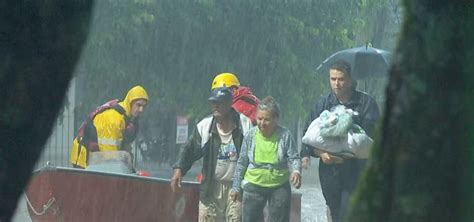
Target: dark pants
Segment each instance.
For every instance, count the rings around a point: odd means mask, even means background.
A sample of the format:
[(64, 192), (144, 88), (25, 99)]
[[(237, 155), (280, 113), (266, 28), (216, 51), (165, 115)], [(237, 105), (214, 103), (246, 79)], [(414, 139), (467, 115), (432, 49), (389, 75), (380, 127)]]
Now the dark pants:
[(270, 221), (275, 222), (288, 222), (290, 213), (291, 189), (289, 182), (288, 182), (278, 187), (270, 188), (262, 187), (254, 184), (248, 183), (244, 186), (243, 193), (243, 198), (242, 203), (243, 207), (242, 216), (242, 222), (250, 222), (263, 221), (263, 213), (262, 213), (266, 203), (268, 202), (268, 206), (270, 218)]
[(341, 222), (345, 218), (350, 198), (357, 184), (361, 170), (362, 170), (365, 164), (365, 160), (350, 159), (341, 164), (332, 164), (328, 165), (320, 161), (319, 166), (319, 174), (322, 192), (328, 206), (331, 212), (331, 217), (333, 222)]

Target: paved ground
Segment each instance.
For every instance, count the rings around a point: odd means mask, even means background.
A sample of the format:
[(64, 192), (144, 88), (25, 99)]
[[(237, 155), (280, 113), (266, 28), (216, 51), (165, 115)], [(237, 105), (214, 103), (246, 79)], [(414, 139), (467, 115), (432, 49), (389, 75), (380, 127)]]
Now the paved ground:
[(301, 222), (327, 222), (326, 207), (325, 201), (322, 195), (319, 179), (318, 170), (318, 162), (316, 159), (312, 159), (313, 165), (307, 170), (303, 170), (302, 181), (303, 181), (301, 189), (302, 194), (301, 205)]
[[(303, 183), (300, 190), (295, 190), (295, 192), (302, 192), (302, 197), (301, 203), (302, 205), (302, 222), (327, 222), (325, 201), (321, 193), (317, 168), (317, 161), (313, 160), (313, 164), (310, 169), (303, 172)], [(148, 164), (141, 166), (141, 169), (145, 169), (150, 172), (152, 176), (164, 178), (170, 178), (172, 174), (172, 171), (170, 167), (164, 165), (160, 166), (156, 164)], [(27, 208), (27, 204), (23, 195), (20, 201), (15, 215), (12, 221), (15, 222), (31, 222)], [(196, 164), (184, 178), (187, 181), (196, 181), (196, 175), (200, 170), (200, 166)]]

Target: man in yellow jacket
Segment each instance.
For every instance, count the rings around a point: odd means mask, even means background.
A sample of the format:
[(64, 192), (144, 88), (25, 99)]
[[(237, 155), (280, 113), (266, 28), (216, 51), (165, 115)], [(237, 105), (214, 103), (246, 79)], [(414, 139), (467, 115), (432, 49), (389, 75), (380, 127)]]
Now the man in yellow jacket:
[(114, 151), (123, 150), (130, 151), (130, 144), (135, 139), (138, 128), (138, 118), (143, 111), (148, 102), (148, 95), (144, 88), (140, 86), (136, 86), (129, 90), (124, 100), (120, 102), (117, 100), (110, 101), (99, 107), (88, 116), (87, 120), (83, 122), (75, 139), (74, 139), (70, 157), (70, 161), (74, 167), (83, 168), (87, 167), (88, 155), (90, 152), (107, 151)]

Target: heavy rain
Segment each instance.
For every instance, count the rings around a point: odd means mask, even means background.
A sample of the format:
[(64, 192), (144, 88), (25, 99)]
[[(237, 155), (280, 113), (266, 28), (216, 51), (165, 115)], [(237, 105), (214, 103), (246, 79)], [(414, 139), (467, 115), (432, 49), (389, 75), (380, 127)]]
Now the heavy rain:
[[(448, 182), (465, 176), (460, 168), (470, 166), (469, 161), (455, 162), (452, 158), (473, 155), (467, 151), (457, 151), (448, 159), (433, 159), (448, 152), (447, 148), (469, 143), (469, 136), (460, 135), (457, 142), (442, 140), (449, 133), (445, 128), (474, 132), (460, 123), (466, 112), (452, 107), (462, 106), (454, 93), (466, 89), (468, 83), (466, 57), (473, 54), (472, 46), (459, 55), (446, 54), (446, 62), (435, 62), (447, 48), (461, 49), (473, 33), (458, 31), (474, 21), (473, 4), (467, 2), (465, 8), (448, 3), (443, 7), (438, 4), (403, 2), (399, 0), (279, 0), (271, 1), (253, 0), (231, 1), (201, 0), (135, 0), (131, 1), (93, 0), (69, 1), (42, 0), (34, 2), (3, 3), (13, 9), (4, 15), (16, 18), (4, 22), (8, 35), (3, 52), (2, 76), (22, 76), (5, 78), (5, 82), (18, 81), (3, 89), (31, 90), (6, 99), (16, 105), (0, 119), (5, 126), (6, 145), (24, 153), (13, 154), (1, 148), (0, 160), (5, 162), (0, 178), (9, 178), (10, 185), (0, 196), (0, 221), (28, 222), (33, 221), (289, 221), (315, 222), (366, 221), (443, 221), (454, 217), (458, 221), (472, 221), (466, 205), (436, 205), (450, 196), (438, 191), (452, 189), (456, 199), (471, 184), (468, 179), (426, 190), (433, 182), (431, 176), (437, 173)], [(435, 68), (445, 71), (454, 66), (463, 77), (453, 81), (446, 76), (426, 75)], [(8, 173), (20, 159), (27, 163), (15, 179)], [(428, 92), (447, 103), (437, 103), (423, 100)], [(441, 126), (429, 126), (440, 118), (457, 117), (451, 122), (438, 121)], [(55, 94), (46, 101), (39, 99), (39, 91)], [(445, 33), (436, 28), (437, 22), (453, 32)], [(419, 166), (419, 160), (429, 164), (436, 172)], [(434, 111), (423, 116), (427, 109), (436, 110), (447, 107), (446, 112)], [(446, 21), (443, 15), (461, 14)], [(447, 166), (458, 172), (448, 176)], [(416, 17), (418, 11), (433, 17)], [(429, 144), (431, 148), (422, 153), (419, 149)], [(12, 215), (17, 194), (20, 198)], [(434, 90), (453, 92), (447, 95)], [(416, 138), (415, 132), (427, 135)], [(411, 104), (426, 105), (426, 109)], [(17, 18), (16, 14), (28, 14)]]

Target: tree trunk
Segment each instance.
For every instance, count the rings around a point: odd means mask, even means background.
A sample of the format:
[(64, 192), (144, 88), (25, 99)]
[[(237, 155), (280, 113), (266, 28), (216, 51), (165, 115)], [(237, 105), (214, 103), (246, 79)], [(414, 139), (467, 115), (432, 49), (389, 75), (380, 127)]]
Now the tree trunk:
[(65, 1), (61, 0), (9, 0), (0, 2), (0, 96), (2, 100), (0, 107), (0, 221), (10, 221), (16, 207), (18, 199), (31, 175), (34, 166), (41, 153), (41, 151), (49, 136), (65, 95), (75, 65), (88, 32), (89, 20), (92, 7), (92, 0)]
[(473, 123), (473, 93), (472, 86), (474, 82), (473, 49), (473, 4), (468, 1), (451, 1), (429, 0), (413, 1), (405, 0), (405, 20), (391, 70), (383, 121), (380, 131), (380, 135), (373, 152), (366, 171), (359, 185), (348, 221), (359, 222), (402, 221), (406, 222), (441, 221), (472, 221), (472, 191)]

